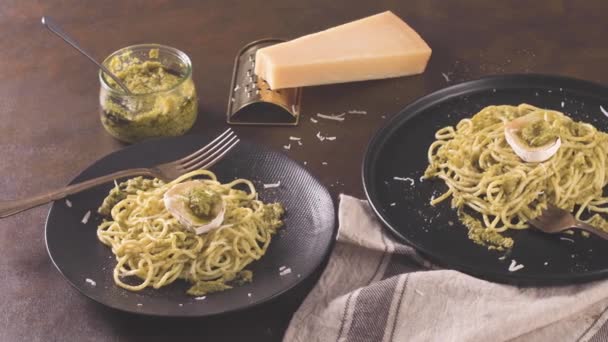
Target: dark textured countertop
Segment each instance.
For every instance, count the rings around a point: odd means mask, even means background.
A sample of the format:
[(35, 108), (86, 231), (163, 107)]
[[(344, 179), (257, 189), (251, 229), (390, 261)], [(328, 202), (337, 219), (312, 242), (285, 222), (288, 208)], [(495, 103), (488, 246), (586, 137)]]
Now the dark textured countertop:
[[(302, 137), (303, 145), (285, 152), (293, 158), (307, 163), (308, 168), (325, 183), (336, 197), (341, 192), (362, 197), (360, 166), (366, 145), (374, 131), (413, 99), (450, 84), (487, 75), (509, 73), (544, 73), (566, 75), (602, 83), (608, 81), (607, 2), (548, 0), (529, 2), (470, 0), (466, 1), (421, 0), (407, 1), (167, 1), (25, 1), (7, 0), (0, 5), (0, 157), (0, 199), (16, 198), (64, 185), (82, 169), (99, 158), (124, 146), (105, 133), (98, 119), (98, 72), (88, 61), (44, 30), (40, 23), (41, 15), (51, 15), (100, 59), (117, 49), (132, 44), (153, 42), (177, 47), (190, 55), (194, 65), (194, 78), (200, 98), (199, 119), (192, 133), (202, 133), (209, 127), (223, 127), (234, 56), (240, 47), (251, 41), (266, 37), (292, 38), (390, 9), (403, 18), (420, 33), (433, 49), (433, 55), (425, 74), (414, 77), (307, 88), (303, 95), (303, 119), (299, 127), (291, 128), (236, 127), (239, 135), (279, 149), (292, 134)], [(280, 340), (292, 314), (316, 279), (308, 279), (303, 285), (272, 303), (238, 314), (210, 319), (164, 319), (135, 316), (110, 310), (87, 299), (69, 286), (51, 263), (46, 252), (43, 232), (48, 205), (0, 221), (0, 341), (149, 341), (178, 335), (185, 340), (230, 340), (269, 341)], [(317, 113), (338, 113), (349, 109), (366, 110), (369, 115), (353, 117), (343, 123), (329, 122), (311, 123), (308, 118)], [(314, 137), (317, 131), (337, 136), (337, 141), (321, 143)]]

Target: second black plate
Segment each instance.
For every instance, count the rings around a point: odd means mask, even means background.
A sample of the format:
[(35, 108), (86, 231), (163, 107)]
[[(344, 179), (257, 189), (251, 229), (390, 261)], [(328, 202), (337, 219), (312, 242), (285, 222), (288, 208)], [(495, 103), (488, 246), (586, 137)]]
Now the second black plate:
[[(591, 123), (601, 130), (608, 131), (608, 120), (599, 107), (608, 108), (608, 88), (590, 82), (563, 77), (539, 75), (511, 75), (491, 77), (463, 83), (440, 90), (424, 97), (409, 105), (382, 128), (371, 141), (363, 164), (363, 181), (367, 197), (376, 213), (390, 231), (403, 242), (411, 245), (441, 265), (491, 280), (531, 285), (551, 285), (592, 280), (608, 276), (608, 242), (594, 236), (586, 238), (577, 233), (573, 236), (561, 235), (547, 235), (530, 229), (510, 232), (515, 242), (514, 248), (505, 254), (475, 244), (467, 238), (467, 230), (458, 220), (447, 200), (432, 208), (428, 202), (447, 188), (441, 181), (419, 181), (428, 164), (427, 151), (437, 129), (449, 125), (454, 125), (463, 118), (469, 117), (488, 105), (528, 103), (535, 106), (562, 111), (575, 120)], [(512, 260), (524, 265), (523, 269), (512, 273), (508, 270)], [(395, 180), (394, 176), (411, 180)]]

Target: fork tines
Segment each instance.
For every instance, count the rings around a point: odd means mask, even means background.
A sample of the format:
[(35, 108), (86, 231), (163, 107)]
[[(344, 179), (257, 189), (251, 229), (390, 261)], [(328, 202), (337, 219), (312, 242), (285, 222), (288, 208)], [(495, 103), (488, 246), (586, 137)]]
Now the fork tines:
[(202, 168), (209, 168), (222, 158), (226, 154), (240, 141), (232, 129), (229, 128), (205, 146), (189, 155), (177, 161), (178, 164), (186, 170), (190, 171)]

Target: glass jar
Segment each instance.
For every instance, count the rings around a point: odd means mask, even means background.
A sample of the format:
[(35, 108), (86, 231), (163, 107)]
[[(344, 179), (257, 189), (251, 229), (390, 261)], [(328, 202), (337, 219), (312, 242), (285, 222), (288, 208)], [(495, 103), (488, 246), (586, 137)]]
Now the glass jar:
[(154, 44), (141, 44), (127, 47), (114, 52), (103, 61), (104, 65), (118, 77), (133, 94), (126, 94), (114, 80), (100, 71), (99, 76), (101, 85), (100, 94), (101, 122), (108, 133), (119, 140), (131, 143), (154, 137), (183, 135), (191, 128), (196, 120), (198, 111), (198, 100), (192, 77), (192, 65), (188, 56), (179, 50), (166, 46)]

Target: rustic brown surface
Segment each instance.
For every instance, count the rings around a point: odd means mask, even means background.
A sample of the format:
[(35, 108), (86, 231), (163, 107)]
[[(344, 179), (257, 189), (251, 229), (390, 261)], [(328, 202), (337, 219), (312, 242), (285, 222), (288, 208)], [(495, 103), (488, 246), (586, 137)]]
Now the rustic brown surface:
[[(222, 127), (234, 54), (243, 44), (264, 37), (294, 37), (389, 9), (408, 21), (427, 41), (434, 51), (426, 74), (414, 77), (309, 88), (304, 91), (302, 124), (295, 128), (236, 128), (239, 135), (279, 148), (286, 143), (289, 135), (302, 136), (303, 146), (295, 146), (287, 153), (296, 160), (306, 161), (311, 171), (321, 179), (335, 195), (341, 192), (363, 197), (359, 167), (368, 139), (384, 121), (414, 99), (449, 84), (490, 74), (535, 72), (567, 75), (599, 82), (608, 81), (608, 44), (604, 36), (608, 33), (608, 2), (544, 0), (526, 2), (473, 0), (467, 1), (420, 0), (404, 1), (279, 1), (275, 0), (257, 1), (38, 1), (7, 0), (0, 7), (0, 198), (16, 198), (65, 184), (82, 169), (100, 157), (123, 147), (104, 132), (97, 114), (98, 89), (97, 72), (90, 63), (41, 27), (40, 16), (50, 14), (100, 59), (117, 49), (135, 43), (153, 42), (174, 46), (189, 54), (194, 64), (194, 77), (201, 101), (199, 120), (192, 133), (205, 134), (209, 127)], [(92, 302), (72, 289), (55, 269), (46, 254), (43, 231), (48, 205), (0, 221), (0, 341), (94, 341), (156, 340), (147, 336), (182, 336), (186, 340), (280, 340), (290, 318), (315, 279), (273, 303), (241, 314), (204, 320), (178, 320), (154, 319), (115, 312)], [(312, 124), (308, 118), (316, 113), (338, 113), (349, 109), (367, 110), (369, 115), (348, 118), (344, 123), (326, 122)], [(333, 142), (320, 142), (313, 136), (318, 132), (339, 137)]]

